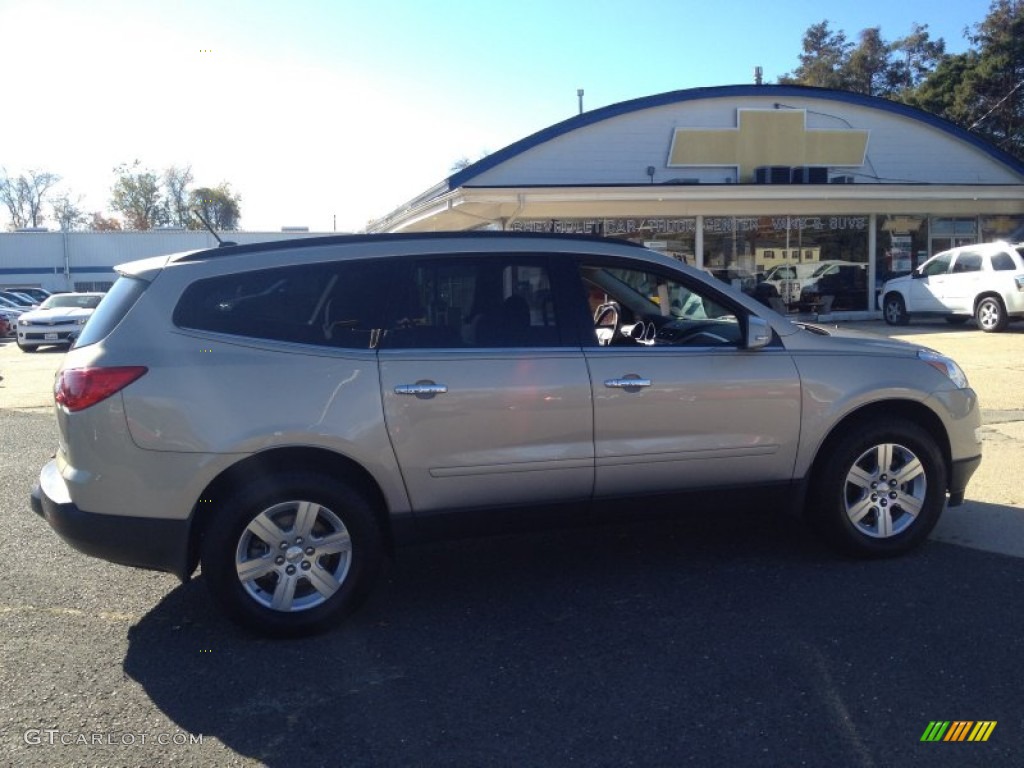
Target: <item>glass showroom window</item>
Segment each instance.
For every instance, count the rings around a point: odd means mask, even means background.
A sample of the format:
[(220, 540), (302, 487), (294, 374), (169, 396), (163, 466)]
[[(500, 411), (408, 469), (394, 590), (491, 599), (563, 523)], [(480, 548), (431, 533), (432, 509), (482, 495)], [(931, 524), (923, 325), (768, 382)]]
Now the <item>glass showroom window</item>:
[[(866, 280), (868, 257), (868, 216), (781, 215), (773, 216), (707, 217), (704, 221), (704, 265), (717, 277), (759, 298), (770, 296), (765, 302), (794, 311), (821, 311), (825, 309), (866, 309), (868, 304)], [(826, 265), (845, 269), (834, 269), (820, 287), (830, 292), (811, 291), (805, 295), (804, 289), (810, 286), (817, 272)]]

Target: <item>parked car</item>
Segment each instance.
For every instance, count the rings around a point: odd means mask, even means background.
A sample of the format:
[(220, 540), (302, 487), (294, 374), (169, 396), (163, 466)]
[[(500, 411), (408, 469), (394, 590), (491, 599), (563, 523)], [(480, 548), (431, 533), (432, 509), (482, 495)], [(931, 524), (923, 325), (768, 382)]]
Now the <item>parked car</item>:
[(40, 305), (33, 298), (15, 291), (4, 290), (0, 292), (0, 296), (22, 308), (27, 310), (36, 308)]
[(74, 548), (115, 562), (171, 572), (186, 581), (201, 562), (204, 579), (226, 614), (253, 631), (292, 636), (333, 626), (368, 593), (382, 559), (396, 543), (435, 532), (492, 529), (495, 520), (559, 520), (562, 513), (630, 518), (642, 511), (712, 510), (734, 503), (798, 511), (832, 544), (857, 556), (878, 557), (905, 553), (925, 540), (947, 503), (958, 505), (981, 458), (979, 403), (957, 363), (922, 347), (794, 324), (705, 273), (638, 246), (594, 237), (490, 233), (345, 236), (234, 246), (127, 263), (58, 370), (55, 391), (59, 444), (32, 494), (32, 506)]
[(45, 300), (37, 309), (26, 312), (19, 317), (17, 327), (17, 346), (25, 352), (33, 352), (42, 346), (54, 345), (70, 347), (97, 306), (104, 294), (100, 293), (66, 293), (54, 295)]
[(881, 308), (886, 322), (892, 325), (906, 325), (913, 315), (943, 316), (951, 324), (961, 324), (973, 317), (981, 331), (994, 332), (1005, 330), (1010, 320), (1024, 318), (1024, 244), (997, 242), (965, 246), (942, 252), (932, 257), (909, 275), (886, 281), (881, 292)]
[(865, 309), (868, 305), (867, 292), (867, 264), (847, 263), (834, 263), (820, 269), (804, 286), (801, 290), (799, 306), (802, 311), (813, 311), (827, 312), (835, 310)]
[(12, 330), (15, 326), (13, 322), (9, 320), (7, 316), (0, 312), (0, 337), (5, 337), (11, 334)]
[(52, 294), (48, 291), (44, 289), (36, 287), (12, 287), (4, 289), (5, 290), (14, 291), (32, 298), (35, 303), (41, 303)]

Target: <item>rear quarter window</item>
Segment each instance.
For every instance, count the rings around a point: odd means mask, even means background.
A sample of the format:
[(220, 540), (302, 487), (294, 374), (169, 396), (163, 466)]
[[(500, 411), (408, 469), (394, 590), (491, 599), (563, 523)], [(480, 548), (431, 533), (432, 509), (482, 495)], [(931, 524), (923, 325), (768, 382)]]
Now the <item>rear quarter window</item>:
[(146, 281), (134, 277), (122, 276), (117, 280), (92, 313), (74, 345), (75, 348), (84, 347), (102, 340), (110, 333), (125, 316), (149, 285)]
[(339, 347), (369, 349), (376, 346), (382, 327), (382, 307), (388, 296), (385, 264), (373, 261), (345, 261), (330, 263), (292, 266), (236, 273), (198, 280), (187, 287), (175, 309), (172, 321), (180, 327), (268, 340)]

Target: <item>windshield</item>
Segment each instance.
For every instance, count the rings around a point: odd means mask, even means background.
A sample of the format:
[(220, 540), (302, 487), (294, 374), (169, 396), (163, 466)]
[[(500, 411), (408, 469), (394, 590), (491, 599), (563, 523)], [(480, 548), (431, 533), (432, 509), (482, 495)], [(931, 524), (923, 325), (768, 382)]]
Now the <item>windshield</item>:
[(40, 305), (40, 309), (69, 308), (95, 309), (103, 297), (98, 294), (59, 294), (51, 296)]

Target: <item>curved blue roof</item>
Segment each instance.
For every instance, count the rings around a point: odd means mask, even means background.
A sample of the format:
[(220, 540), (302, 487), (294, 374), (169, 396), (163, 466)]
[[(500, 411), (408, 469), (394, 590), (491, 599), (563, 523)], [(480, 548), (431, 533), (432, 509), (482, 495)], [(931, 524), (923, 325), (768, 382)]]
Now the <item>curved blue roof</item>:
[(619, 116), (646, 109), (697, 100), (749, 96), (767, 96), (775, 98), (798, 97), (844, 102), (889, 112), (927, 124), (977, 148), (1024, 177), (1024, 163), (980, 137), (942, 118), (914, 107), (886, 99), (845, 91), (797, 85), (731, 85), (678, 90), (617, 103), (578, 115), (537, 132), (502, 149), (455, 173), (447, 179), (448, 191), (465, 185), (475, 177), (532, 148), (577, 129)]

